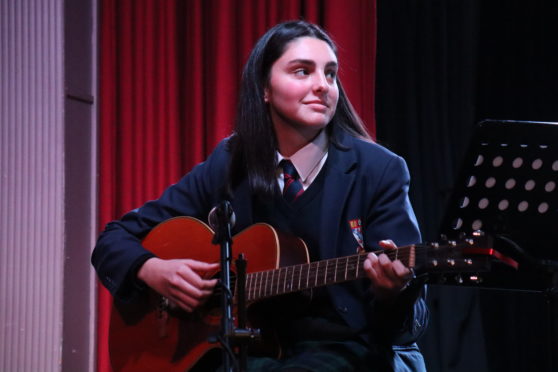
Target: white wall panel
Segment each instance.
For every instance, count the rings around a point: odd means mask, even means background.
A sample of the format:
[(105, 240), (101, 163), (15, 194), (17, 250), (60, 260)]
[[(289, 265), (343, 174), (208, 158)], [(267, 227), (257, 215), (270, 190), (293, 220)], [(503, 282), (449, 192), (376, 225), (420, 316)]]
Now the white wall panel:
[(0, 371), (60, 371), (61, 356), (64, 244), (64, 146), (63, 27), (63, 0), (1, 0), (0, 5), (0, 159), (1, 173), (0, 196), (1, 207), (0, 222)]

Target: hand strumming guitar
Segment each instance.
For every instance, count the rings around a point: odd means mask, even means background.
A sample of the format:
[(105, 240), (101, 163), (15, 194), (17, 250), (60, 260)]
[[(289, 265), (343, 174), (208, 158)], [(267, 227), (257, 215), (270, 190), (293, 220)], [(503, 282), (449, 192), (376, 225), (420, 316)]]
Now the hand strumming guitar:
[[(389, 257), (384, 253), (377, 255), (371, 252), (364, 263), (364, 269), (368, 278), (372, 281), (371, 287), (375, 295), (380, 301), (389, 302), (393, 301), (397, 296), (409, 283), (413, 276), (411, 270), (403, 265), (400, 260), (391, 261)], [(392, 240), (383, 240), (378, 244), (386, 250), (398, 248)]]
[(192, 312), (206, 300), (211, 295), (218, 279), (204, 279), (203, 274), (219, 268), (219, 263), (209, 263), (188, 259), (179, 259), (165, 260), (157, 258), (151, 258), (144, 263), (139, 270), (137, 275), (138, 279), (143, 281), (151, 288), (177, 305), (181, 308), (188, 312)]

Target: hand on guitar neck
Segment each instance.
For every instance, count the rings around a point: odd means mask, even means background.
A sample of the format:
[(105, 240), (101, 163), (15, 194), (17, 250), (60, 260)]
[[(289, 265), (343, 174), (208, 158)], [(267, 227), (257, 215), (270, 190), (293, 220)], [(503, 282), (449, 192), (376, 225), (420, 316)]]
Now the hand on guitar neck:
[[(392, 302), (397, 296), (409, 283), (413, 276), (412, 271), (408, 268), (398, 259), (392, 260), (384, 253), (377, 255), (372, 252), (368, 254), (367, 258), (364, 262), (364, 268), (366, 275), (371, 281), (372, 290), (378, 300), (387, 303)], [(384, 250), (392, 250), (398, 248), (392, 240), (383, 240), (378, 243)]]
[(151, 288), (187, 312), (191, 312), (205, 302), (212, 293), (214, 288), (217, 283), (217, 279), (204, 279), (204, 273), (215, 271), (220, 267), (219, 263), (207, 263), (190, 259), (173, 259), (167, 260), (156, 258), (149, 258), (141, 267), (138, 272), (137, 277), (144, 282)]

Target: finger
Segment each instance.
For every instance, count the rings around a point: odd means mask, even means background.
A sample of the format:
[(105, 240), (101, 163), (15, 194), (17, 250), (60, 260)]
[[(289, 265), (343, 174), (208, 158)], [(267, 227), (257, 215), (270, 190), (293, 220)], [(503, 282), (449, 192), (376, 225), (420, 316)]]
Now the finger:
[(366, 272), (373, 283), (377, 283), (380, 279), (381, 267), (378, 266), (379, 259), (377, 255), (373, 253), (369, 253), (366, 260), (365, 259), (364, 266), (365, 272)]
[(403, 279), (410, 279), (411, 275), (412, 275), (411, 270), (404, 265), (401, 261), (397, 260), (393, 262), (393, 270), (396, 276)]
[(380, 246), (385, 249), (396, 249), (397, 247), (397, 245), (391, 239), (387, 239), (385, 240), (381, 240), (379, 243)]
[(374, 264), (378, 261), (378, 257), (375, 253), (371, 252), (367, 254), (367, 260), (371, 261), (370, 262), (370, 264)]
[(198, 300), (192, 296), (190, 292), (186, 292), (184, 288), (176, 287), (172, 287), (169, 289), (168, 296), (169, 300), (176, 305), (184, 309), (189, 311), (193, 311), (198, 304)]
[(366, 273), (369, 278), (373, 283), (377, 281), (378, 280), (378, 276), (377, 272), (373, 267), (372, 263), (370, 259), (366, 259), (364, 263), (364, 269)]
[[(217, 279), (205, 279), (201, 276), (199, 272), (189, 264), (182, 266), (178, 273), (183, 279), (194, 286), (199, 289), (210, 289), (214, 288), (218, 281)], [(203, 262), (195, 261), (203, 265), (206, 265)]]
[(203, 291), (211, 288), (212, 281), (204, 280), (194, 271), (188, 266), (184, 265), (177, 273), (170, 282), (171, 287), (178, 291), (183, 293), (190, 297), (197, 299), (204, 297)]
[(214, 289), (218, 282), (218, 279), (209, 279), (211, 280), (202, 279), (202, 280), (200, 284), (200, 289), (204, 290), (210, 293), (212, 293), (213, 289)]
[(396, 274), (393, 269), (393, 263), (390, 259), (386, 254), (381, 254), (378, 258), (378, 266), (380, 269), (383, 275), (387, 277), (392, 280), (396, 278)]
[(201, 272), (205, 272), (215, 270), (219, 268), (221, 264), (217, 263), (210, 263), (194, 260), (189, 260), (191, 259), (187, 260), (186, 261), (187, 265), (193, 270)]
[(199, 274), (195, 271), (188, 265), (182, 265), (177, 272), (178, 276), (174, 284), (178, 287), (184, 286), (183, 282), (193, 286), (197, 288), (202, 288), (203, 284), (202, 283), (202, 279)]
[(186, 283), (185, 288), (181, 289), (177, 288), (173, 295), (177, 297), (182, 303), (194, 310), (208, 299), (213, 293), (212, 289), (208, 290), (196, 288)]

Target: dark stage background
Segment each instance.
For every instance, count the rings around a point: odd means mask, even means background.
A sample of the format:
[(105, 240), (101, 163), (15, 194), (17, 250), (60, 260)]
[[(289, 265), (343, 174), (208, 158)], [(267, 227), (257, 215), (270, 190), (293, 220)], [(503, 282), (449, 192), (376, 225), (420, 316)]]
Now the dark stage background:
[[(378, 19), (376, 101), (377, 140), (406, 158), (412, 175), (411, 197), (426, 241), (436, 240), (445, 207), (475, 124), (485, 118), (558, 122), (558, 2), (505, 0), (494, 1), (468, 0), (389, 1), (379, 0), (377, 5)], [(536, 293), (443, 286), (429, 286), (429, 301), (432, 317), (427, 335), (420, 341), (430, 371), (556, 371), (556, 310), (552, 311), (544, 294)]]

